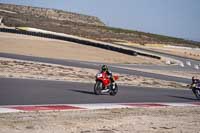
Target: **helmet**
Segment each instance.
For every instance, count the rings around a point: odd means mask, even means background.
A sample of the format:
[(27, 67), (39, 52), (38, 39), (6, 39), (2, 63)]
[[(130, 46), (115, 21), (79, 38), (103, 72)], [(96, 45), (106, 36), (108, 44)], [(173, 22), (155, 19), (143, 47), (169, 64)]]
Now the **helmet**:
[(108, 69), (107, 65), (103, 65), (101, 68), (102, 71), (107, 71)]
[(195, 77), (193, 75), (192, 80), (192, 82), (195, 82)]

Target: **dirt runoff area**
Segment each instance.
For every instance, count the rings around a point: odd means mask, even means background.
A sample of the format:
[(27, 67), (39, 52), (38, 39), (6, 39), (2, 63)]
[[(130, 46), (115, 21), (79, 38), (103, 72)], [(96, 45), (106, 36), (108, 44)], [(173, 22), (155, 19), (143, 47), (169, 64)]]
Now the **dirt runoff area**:
[(163, 61), (151, 58), (144, 57), (140, 56), (133, 56), (122, 54), (118, 52), (115, 52), (98, 48), (70, 42), (62, 41), (57, 40), (31, 36), (15, 34), (7, 33), (0, 33), (0, 52), (4, 53), (8, 53), (26, 55), (40, 57), (44, 57), (58, 59), (68, 59), (73, 60), (90, 61), (94, 62), (115, 63), (122, 63), (143, 64), (163, 64)]
[[(69, 81), (85, 83), (94, 83), (95, 81), (95, 75), (99, 72), (97, 71), (99, 70), (76, 67), (65, 66), (52, 64), (43, 63), (27, 61), (18, 60), (6, 58), (0, 58), (0, 68), (1, 74), (0, 72), (0, 77), (15, 78), (35, 79), (44, 80), (52, 80)], [(128, 85), (139, 86), (148, 87), (169, 88), (182, 88), (182, 89), (186, 87), (186, 84), (182, 83), (166, 81), (162, 80), (133, 75), (115, 73), (113, 74), (119, 75), (119, 80), (116, 82), (121, 85)]]
[(14, 113), (0, 114), (0, 133), (19, 133), (24, 132), (33, 133), (37, 132), (38, 133), (132, 133), (130, 132), (139, 133), (199, 133), (200, 129), (200, 107), (165, 107), (155, 108), (142, 108), (122, 109), (100, 110), (73, 111), (65, 111), (43, 112)]

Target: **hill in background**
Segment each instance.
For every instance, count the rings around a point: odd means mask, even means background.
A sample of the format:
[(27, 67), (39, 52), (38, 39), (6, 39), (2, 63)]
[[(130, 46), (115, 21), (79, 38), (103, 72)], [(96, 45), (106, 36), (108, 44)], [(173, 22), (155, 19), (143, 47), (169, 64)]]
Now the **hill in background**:
[(84, 37), (88, 38), (102, 41), (115, 43), (116, 42), (129, 42), (143, 44), (168, 44), (184, 46), (195, 47), (199, 47), (200, 43), (198, 42), (190, 41), (178, 38), (160, 35), (142, 32), (118, 28), (108, 27), (97, 17), (80, 14), (53, 9), (42, 8), (26, 6), (13, 5), (9, 4), (0, 4), (0, 15), (3, 19), (2, 22), (7, 26), (17, 27), (22, 26), (32, 27), (51, 31), (58, 32)]

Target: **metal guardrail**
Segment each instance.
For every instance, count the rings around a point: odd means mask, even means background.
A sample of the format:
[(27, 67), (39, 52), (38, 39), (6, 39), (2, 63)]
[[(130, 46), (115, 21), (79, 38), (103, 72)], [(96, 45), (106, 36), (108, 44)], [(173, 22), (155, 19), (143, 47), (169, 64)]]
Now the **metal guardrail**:
[(6, 32), (10, 33), (21, 34), (35, 36), (47, 38), (56, 39), (60, 40), (73, 42), (85, 45), (92, 46), (104, 49), (113, 51), (118, 52), (125, 54), (134, 56), (138, 55), (145, 56), (157, 59), (161, 59), (161, 57), (157, 56), (144, 53), (137, 52), (133, 50), (121, 48), (119, 47), (108, 45), (102, 43), (94, 42), (86, 40), (83, 40), (71, 37), (64, 36), (51, 34), (46, 33), (34, 32), (22, 30), (12, 29), (4, 28), (0, 28), (0, 32)]

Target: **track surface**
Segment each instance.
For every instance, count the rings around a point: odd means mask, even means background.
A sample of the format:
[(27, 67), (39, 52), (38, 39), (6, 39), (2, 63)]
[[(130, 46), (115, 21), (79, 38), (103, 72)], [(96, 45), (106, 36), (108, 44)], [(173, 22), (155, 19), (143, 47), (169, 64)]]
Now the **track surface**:
[[(0, 78), (0, 105), (23, 105), (46, 104), (71, 104), (94, 103), (122, 103), (145, 102), (193, 102), (197, 101), (193, 94), (191, 90), (162, 89), (158, 88), (132, 87), (119, 86), (119, 92), (117, 96), (113, 96), (105, 95), (98, 96), (94, 95), (93, 90), (93, 84), (75, 83), (70, 82), (52, 81), (26, 80), (22, 79), (18, 79)], [(99, 69), (101, 64), (99, 63), (79, 61), (67, 60), (62, 60), (36, 57), (19, 55), (12, 54), (0, 53), (0, 57), (4, 57), (23, 60), (34, 61), (71, 66), (95, 69)], [(190, 83), (189, 79), (173, 77), (174, 76), (167, 76), (159, 74), (123, 69), (117, 67), (124, 65), (116, 64), (109, 67), (113, 70), (111, 71), (126, 74), (130, 74), (160, 79), (171, 81), (181, 82), (186, 83)], [(177, 67), (164, 67), (167, 69), (177, 69)], [(141, 67), (136, 65), (126, 65), (132, 67)], [(143, 65), (142, 67), (149, 67)], [(154, 68), (155, 66), (150, 66)], [(160, 66), (156, 66), (158, 68)]]
[(104, 95), (98, 96), (93, 94), (93, 84), (77, 83), (57, 81), (47, 81), (18, 79), (0, 78), (0, 105), (20, 105), (43, 104), (70, 104), (93, 103), (118, 103), (141, 102), (193, 102), (197, 101), (193, 94), (191, 90), (187, 90), (165, 89), (154, 88), (136, 87), (131, 86), (127, 87), (123, 86), (119, 86), (119, 92), (116, 96)]

